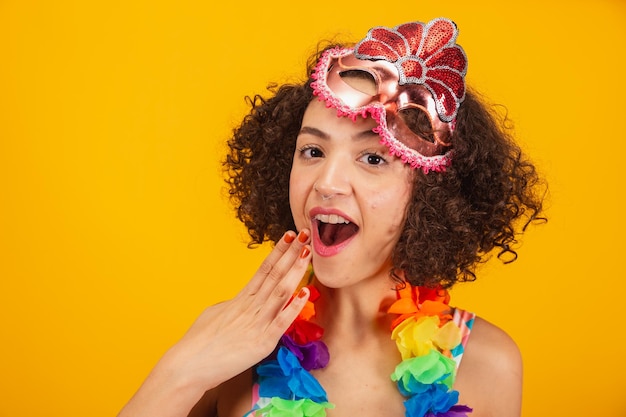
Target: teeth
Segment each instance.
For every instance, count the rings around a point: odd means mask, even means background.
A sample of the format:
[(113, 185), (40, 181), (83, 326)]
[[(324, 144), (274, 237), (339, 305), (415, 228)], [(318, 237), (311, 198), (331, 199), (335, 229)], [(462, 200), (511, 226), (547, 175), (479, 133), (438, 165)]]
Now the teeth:
[(327, 215), (323, 214), (319, 214), (315, 216), (316, 217), (314, 218), (323, 223), (335, 224), (346, 223), (344, 224), (349, 224), (350, 222), (341, 216), (334, 214)]

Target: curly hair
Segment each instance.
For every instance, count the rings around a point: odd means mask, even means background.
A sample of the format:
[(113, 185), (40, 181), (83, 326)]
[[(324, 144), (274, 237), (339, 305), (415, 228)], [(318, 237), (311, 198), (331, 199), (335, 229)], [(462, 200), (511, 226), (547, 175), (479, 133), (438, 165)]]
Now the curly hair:
[[(399, 270), (412, 285), (450, 287), (457, 282), (475, 280), (475, 266), (485, 260), (495, 248), (499, 249), (498, 257), (507, 263), (516, 260), (517, 254), (513, 248), (519, 235), (530, 222), (541, 220), (543, 194), (538, 191), (542, 182), (533, 164), (527, 160), (506, 127), (506, 119), (487, 107), (475, 92), (469, 90), (458, 111), (455, 130), (452, 137), (453, 162), (445, 171), (425, 173), (417, 170), (402, 232), (392, 254), (393, 268), (389, 275), (401, 282)], [(231, 201), (237, 209), (237, 216), (245, 225), (251, 238), (250, 247), (269, 241), (276, 243), (287, 230), (296, 230), (289, 203), (289, 178), (297, 137), (306, 108), (314, 97), (310, 78), (301, 84), (270, 85), (267, 90), (271, 93), (269, 99), (258, 95), (246, 98), (251, 109), (228, 142), (230, 150), (223, 163)], [(307, 69), (309, 76), (323, 49), (309, 59)]]

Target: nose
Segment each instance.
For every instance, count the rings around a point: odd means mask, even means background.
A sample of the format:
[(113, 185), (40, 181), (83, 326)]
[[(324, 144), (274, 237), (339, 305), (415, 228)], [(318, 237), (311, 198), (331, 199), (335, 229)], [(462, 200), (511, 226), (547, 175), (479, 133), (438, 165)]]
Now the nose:
[(349, 195), (351, 192), (351, 186), (349, 178), (349, 165), (337, 157), (327, 157), (324, 162), (320, 167), (319, 175), (314, 185), (314, 190), (321, 196), (324, 201), (334, 197)]

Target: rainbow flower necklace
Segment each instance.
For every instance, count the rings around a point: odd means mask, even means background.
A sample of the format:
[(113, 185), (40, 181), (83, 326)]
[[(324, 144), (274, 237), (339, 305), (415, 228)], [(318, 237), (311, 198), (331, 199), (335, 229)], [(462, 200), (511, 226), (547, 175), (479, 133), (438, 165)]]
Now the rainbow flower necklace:
[[(466, 417), (473, 409), (457, 403), (459, 394), (452, 387), (456, 374), (456, 361), (452, 358), (462, 352), (461, 331), (452, 319), (448, 292), (443, 289), (431, 289), (424, 287), (412, 287), (407, 283), (396, 288), (397, 299), (387, 311), (397, 316), (391, 324), (391, 337), (395, 340), (402, 359), (391, 376), (405, 400), (405, 417)], [(327, 346), (322, 342), (323, 328), (310, 321), (315, 315), (314, 303), (320, 296), (318, 289), (309, 284), (310, 297), (299, 316), (283, 335), (275, 352), (256, 367), (260, 400), (246, 416), (256, 412), (256, 416), (277, 417), (326, 417), (326, 409), (335, 408), (327, 399), (326, 391), (309, 371), (326, 367), (330, 358)]]

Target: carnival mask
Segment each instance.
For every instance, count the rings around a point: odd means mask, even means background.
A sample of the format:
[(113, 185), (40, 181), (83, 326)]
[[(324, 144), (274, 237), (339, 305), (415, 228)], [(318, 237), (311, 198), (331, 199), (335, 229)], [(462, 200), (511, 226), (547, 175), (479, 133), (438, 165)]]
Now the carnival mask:
[(381, 141), (390, 148), (390, 152), (415, 168), (421, 168), (426, 174), (430, 171), (442, 171), (450, 164), (452, 151), (451, 137), (454, 127), (457, 111), (465, 96), (464, 78), (467, 68), (467, 60), (463, 49), (455, 43), (458, 31), (454, 22), (441, 17), (425, 24), (418, 22), (407, 23), (391, 29), (382, 27), (371, 28), (366, 37), (353, 48), (333, 48), (324, 52), (315, 69), (312, 86), (315, 94), (329, 106), (337, 109), (339, 115), (353, 118), (371, 116), (379, 125), (374, 129), (381, 137)]

